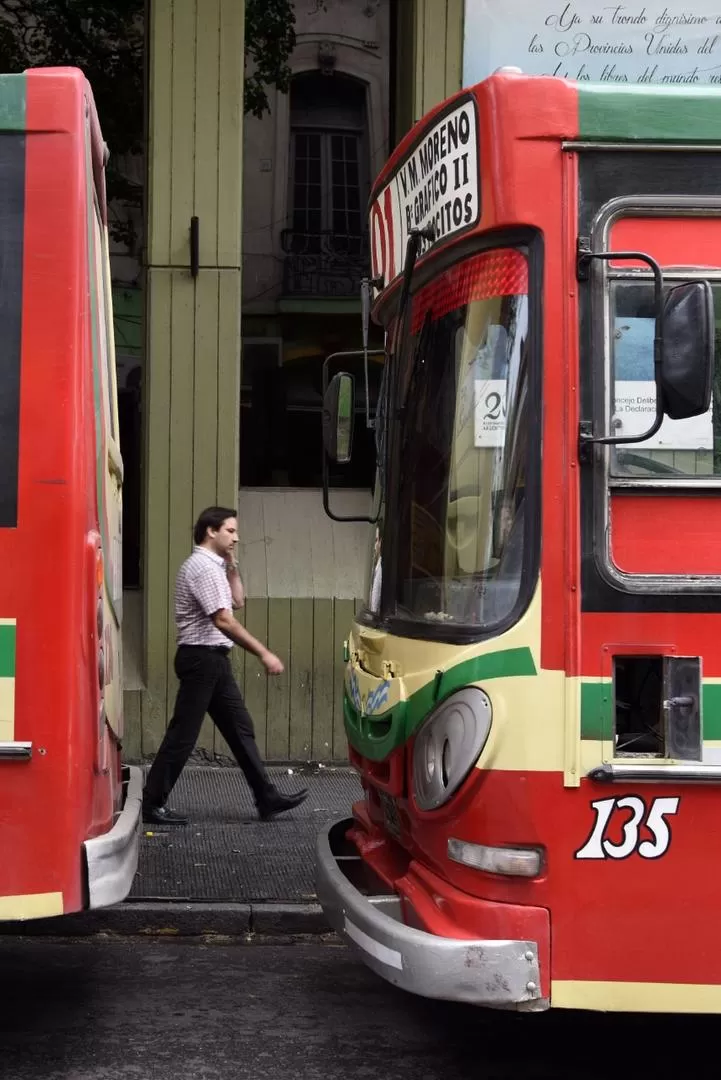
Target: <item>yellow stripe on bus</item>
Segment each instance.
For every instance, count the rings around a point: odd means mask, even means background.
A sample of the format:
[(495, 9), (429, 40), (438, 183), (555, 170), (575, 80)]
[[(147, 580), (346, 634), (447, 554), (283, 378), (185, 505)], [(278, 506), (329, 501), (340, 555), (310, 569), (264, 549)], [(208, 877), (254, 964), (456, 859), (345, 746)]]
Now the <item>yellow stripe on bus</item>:
[(43, 893), (0, 897), (0, 920), (21, 920), (60, 915), (64, 913), (63, 896), (61, 892)]
[(15, 678), (0, 678), (0, 742), (13, 742), (15, 737)]
[(493, 722), (487, 745), (477, 766), (485, 770), (562, 772), (564, 764), (564, 730), (561, 722), (564, 698), (564, 673), (541, 669), (536, 676), (525, 678), (500, 678), (480, 684), (491, 700), (493, 712)]
[(563, 1008), (626, 1012), (721, 1013), (721, 985), (624, 982), (553, 981), (551, 988), (551, 999), (553, 1008)]

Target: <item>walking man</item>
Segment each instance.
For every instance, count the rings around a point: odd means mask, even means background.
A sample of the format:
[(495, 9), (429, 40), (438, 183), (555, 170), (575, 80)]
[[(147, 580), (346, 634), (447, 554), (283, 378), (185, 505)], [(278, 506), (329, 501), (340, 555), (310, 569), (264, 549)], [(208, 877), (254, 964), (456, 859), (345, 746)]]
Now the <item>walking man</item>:
[(209, 714), (231, 749), (252, 790), (260, 818), (269, 819), (300, 804), (307, 796), (305, 788), (291, 795), (282, 794), (271, 783), (257, 747), (252, 720), (231, 670), (229, 654), (234, 642), (258, 657), (269, 675), (281, 675), (284, 663), (248, 632), (233, 616), (232, 609), (244, 605), (244, 592), (234, 555), (238, 539), (236, 510), (212, 506), (201, 513), (194, 528), (194, 551), (181, 567), (176, 580), (175, 613), (177, 640), (175, 671), (180, 682), (174, 712), (157, 755), (147, 777), (143, 799), (143, 819), (146, 823), (184, 825), (189, 819), (165, 806), (169, 795), (196, 744), (205, 714)]

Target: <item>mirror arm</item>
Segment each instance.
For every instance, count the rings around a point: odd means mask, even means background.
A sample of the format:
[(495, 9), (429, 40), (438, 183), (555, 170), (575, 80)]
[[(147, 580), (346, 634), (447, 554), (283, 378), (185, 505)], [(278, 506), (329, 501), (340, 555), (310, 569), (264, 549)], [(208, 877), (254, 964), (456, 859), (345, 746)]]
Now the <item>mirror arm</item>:
[(588, 449), (593, 444), (611, 445), (639, 443), (647, 440), (659, 430), (663, 422), (662, 366), (663, 362), (663, 273), (658, 263), (646, 253), (631, 251), (606, 251), (600, 252), (580, 251), (578, 258), (579, 277), (585, 273), (591, 260), (632, 259), (645, 262), (652, 270), (654, 277), (655, 294), (654, 375), (656, 391), (656, 416), (650, 428), (641, 435), (596, 437), (589, 432), (588, 425), (582, 424), (579, 433), (579, 456), (585, 458)]
[(333, 521), (345, 523), (361, 523), (376, 524), (378, 520), (378, 514), (374, 517), (364, 516), (340, 516), (335, 514), (330, 507), (330, 498), (329, 481), (328, 458), (324, 451), (323, 455), (322, 470), (323, 505), (326, 515)]
[(375, 420), (371, 417), (370, 410), (369, 381), (369, 372), (368, 359), (369, 355), (368, 344), (371, 298), (371, 289), (375, 287), (380, 288), (384, 285), (382, 277), (369, 278), (364, 276), (361, 282), (362, 343), (364, 363), (366, 425), (368, 430), (375, 430)]

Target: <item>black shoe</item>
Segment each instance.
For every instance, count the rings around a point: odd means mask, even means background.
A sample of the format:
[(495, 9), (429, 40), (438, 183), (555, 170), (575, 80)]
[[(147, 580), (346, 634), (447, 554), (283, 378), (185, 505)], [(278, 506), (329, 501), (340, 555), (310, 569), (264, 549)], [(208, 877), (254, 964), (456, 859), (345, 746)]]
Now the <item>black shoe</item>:
[(175, 825), (179, 826), (188, 824), (188, 818), (164, 806), (147, 806), (143, 805), (143, 822), (148, 824), (165, 825)]
[(306, 788), (289, 795), (276, 791), (269, 795), (263, 803), (258, 805), (258, 812), (261, 820), (269, 820), (279, 814), (294, 808), (302, 803), (306, 798), (308, 793)]

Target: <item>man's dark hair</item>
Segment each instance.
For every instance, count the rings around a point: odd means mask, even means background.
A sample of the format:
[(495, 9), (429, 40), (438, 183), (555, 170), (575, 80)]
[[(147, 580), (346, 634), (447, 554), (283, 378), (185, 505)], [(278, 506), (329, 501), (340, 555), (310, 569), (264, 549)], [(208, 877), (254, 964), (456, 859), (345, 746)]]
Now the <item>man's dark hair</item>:
[(206, 538), (208, 528), (218, 530), (227, 519), (237, 517), (237, 511), (226, 507), (213, 506), (205, 509), (200, 514), (194, 527), (194, 540), (197, 545), (202, 544)]

